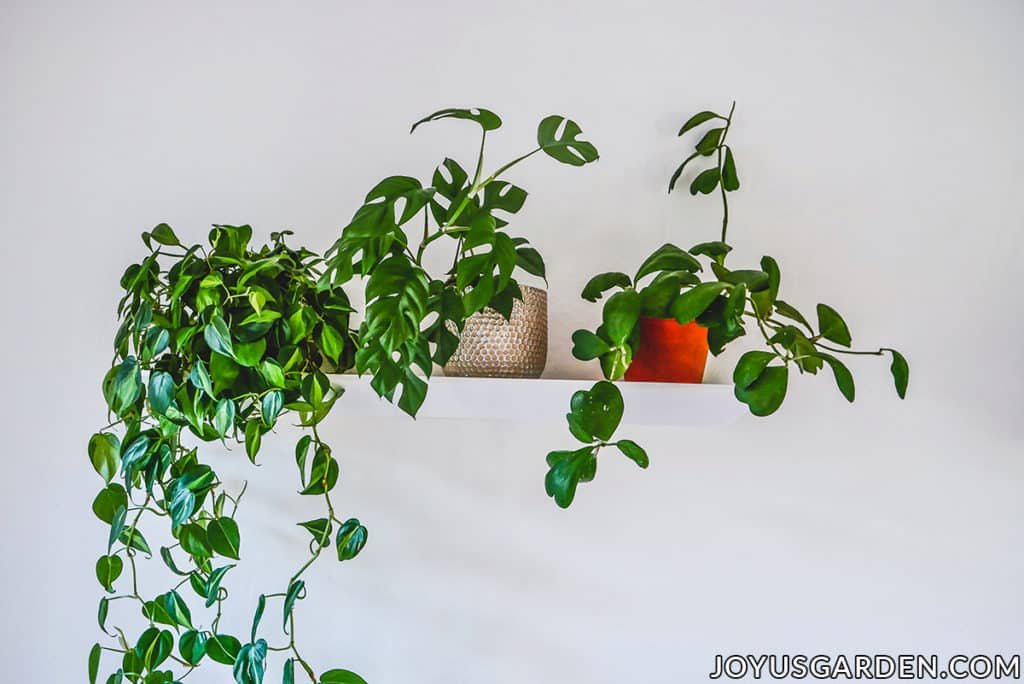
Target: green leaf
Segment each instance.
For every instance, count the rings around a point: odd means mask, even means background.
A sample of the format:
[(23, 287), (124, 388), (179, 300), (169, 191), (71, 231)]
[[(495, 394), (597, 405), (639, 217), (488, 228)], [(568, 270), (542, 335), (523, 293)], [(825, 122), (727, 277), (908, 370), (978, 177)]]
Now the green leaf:
[(597, 160), (599, 156), (597, 149), (589, 142), (577, 139), (582, 132), (579, 126), (573, 121), (557, 115), (551, 115), (543, 119), (538, 126), (537, 135), (538, 144), (545, 153), (560, 162), (575, 166), (581, 166)]
[(638, 293), (634, 290), (624, 290), (611, 296), (604, 306), (602, 314), (604, 327), (607, 334), (612, 343), (618, 345), (624, 344), (631, 335), (639, 319), (642, 302)]
[(717, 167), (713, 167), (702, 172), (695, 177), (690, 186), (690, 193), (694, 196), (699, 193), (706, 194), (712, 193), (718, 185), (720, 178), (720, 172)]
[(565, 415), (569, 426), (570, 432), (578, 441), (589, 444), (595, 441), (594, 437), (582, 424), (579, 417), (570, 412)]
[(282, 684), (295, 684), (294, 671), (294, 659), (290, 659), (285, 662), (283, 673)]
[(331, 455), (330, 449), (325, 446), (321, 446), (316, 450), (313, 460), (309, 477), (308, 484), (300, 493), (304, 495), (320, 495), (330, 491), (336, 484), (339, 474), (339, 467), (337, 461)]
[(763, 351), (748, 351), (741, 356), (733, 372), (733, 381), (736, 387), (744, 389), (750, 386), (762, 373), (771, 361), (777, 357), (776, 353)]
[(181, 244), (171, 227), (165, 223), (161, 223), (154, 228), (150, 234), (154, 240), (163, 245), (168, 246), (180, 246)]
[(121, 535), (125, 530), (125, 522), (127, 514), (127, 507), (123, 505), (116, 509), (112, 518), (110, 532), (108, 536), (108, 553), (116, 540), (120, 539)]
[(636, 463), (640, 467), (646, 469), (649, 464), (649, 458), (645, 450), (632, 440), (623, 439), (615, 443), (618, 449), (627, 457)]
[(546, 279), (546, 269), (544, 261), (540, 253), (533, 247), (517, 247), (515, 251), (516, 255), (516, 266), (531, 275)]
[(106, 396), (110, 408), (116, 415), (120, 416), (138, 400), (142, 391), (141, 370), (137, 360), (133, 357), (129, 357), (116, 367), (109, 392)]
[(627, 345), (620, 345), (613, 348), (611, 352), (600, 357), (602, 371), (607, 379), (612, 380), (620, 380), (632, 362), (632, 349)]
[(545, 492), (553, 498), (559, 507), (566, 508), (572, 504), (579, 483), (593, 479), (596, 472), (595, 446), (588, 446), (574, 451), (560, 451), (550, 452), (547, 456), (549, 470), (545, 478)]
[(103, 588), (110, 593), (114, 593), (113, 584), (119, 577), (123, 570), (123, 562), (119, 556), (113, 555), (100, 557), (97, 561), (95, 568), (96, 577)]
[(340, 669), (332, 669), (321, 674), (320, 679), (321, 684), (368, 684), (363, 678), (357, 674), (348, 670)]
[(235, 415), (236, 411), (234, 401), (227, 398), (223, 398), (217, 402), (214, 417), (214, 427), (219, 437), (225, 437), (234, 425)]
[(722, 168), (722, 185), (725, 190), (731, 192), (739, 189), (740, 183), (736, 169), (733, 154), (731, 148), (727, 146), (725, 148), (725, 156)]
[(283, 393), (277, 390), (272, 390), (264, 395), (261, 401), (261, 417), (265, 425), (269, 426), (273, 426), (282, 409), (283, 401)]
[(297, 524), (309, 531), (315, 541), (322, 547), (326, 547), (330, 542), (330, 537), (333, 527), (331, 521), (327, 518), (320, 518), (300, 523)]
[(202, 389), (210, 398), (216, 398), (210, 376), (202, 359), (196, 359), (192, 367), (189, 377), (191, 384), (198, 389)]
[(88, 452), (90, 460), (95, 470), (107, 484), (117, 474), (120, 464), (119, 454), (120, 444), (118, 437), (111, 433), (96, 433), (90, 439), (88, 445)]
[(194, 492), (186, 487), (177, 484), (169, 489), (171, 493), (167, 504), (167, 508), (171, 516), (172, 526), (177, 527), (180, 525), (192, 515), (195, 509), (196, 499)]
[(250, 420), (246, 423), (244, 436), (246, 453), (250, 460), (254, 463), (261, 446), (262, 436), (262, 432), (259, 420)]
[(233, 667), (233, 675), (237, 684), (262, 684), (266, 666), (267, 644), (265, 640), (259, 639), (241, 647)]
[(659, 248), (646, 259), (637, 272), (634, 280), (638, 282), (645, 276), (660, 271), (682, 271), (694, 273), (702, 270), (700, 263), (691, 255), (675, 245), (668, 243)]
[(610, 440), (621, 420), (624, 409), (624, 404), (621, 393), (613, 383), (606, 381), (600, 381), (593, 385), (591, 389), (578, 391), (572, 397), (570, 403), (570, 412), (577, 417), (582, 427), (591, 434), (604, 441)]
[[(260, 338), (250, 342), (237, 342), (233, 343), (233, 357), (239, 365), (250, 368), (257, 367), (261, 362), (266, 351), (267, 343), (266, 338)], [(272, 314), (268, 311), (263, 314), (265, 316)]]
[(849, 402), (853, 402), (855, 398), (855, 387), (853, 375), (846, 366), (837, 358), (831, 355), (822, 352), (818, 352), (814, 355), (828, 363), (832, 370), (837, 385), (843, 395)]
[(485, 131), (495, 130), (500, 127), (502, 123), (500, 117), (490, 110), (477, 108), (447, 108), (435, 112), (417, 121), (412, 125), (410, 133), (414, 132), (421, 124), (447, 118), (451, 118), (476, 121)]
[(234, 352), (231, 337), (226, 323), (220, 314), (215, 313), (211, 318), (210, 322), (204, 327), (204, 339), (211, 350), (232, 358), (234, 357)]
[(123, 486), (118, 483), (110, 483), (98, 493), (92, 504), (92, 509), (96, 516), (102, 521), (108, 524), (112, 524), (116, 513), (119, 508), (126, 508), (128, 503), (128, 499), (126, 491)]
[(168, 631), (151, 627), (143, 632), (134, 649), (135, 655), (141, 659), (147, 669), (152, 670), (156, 668), (166, 660), (172, 654), (174, 642), (173, 635)]
[(229, 564), (215, 569), (211, 572), (204, 585), (205, 603), (206, 607), (211, 607), (219, 598), (219, 594), (220, 586), (226, 573), (236, 566), (233, 564)]
[(848, 327), (838, 312), (825, 304), (819, 303), (817, 306), (817, 311), (819, 331), (822, 336), (831, 341), (846, 347), (849, 347), (851, 343), (851, 336)]
[(127, 546), (131, 548), (136, 549), (148, 555), (151, 555), (151, 550), (142, 532), (137, 529), (125, 528), (119, 536), (118, 539)]
[(618, 272), (607, 272), (596, 275), (590, 279), (582, 291), (581, 296), (584, 299), (591, 302), (596, 302), (601, 298), (604, 292), (614, 287), (618, 287), (624, 289), (631, 286), (632, 282), (626, 274)]
[(169, 373), (162, 371), (155, 371), (150, 374), (148, 386), (148, 398), (151, 406), (157, 414), (164, 414), (174, 401), (174, 396), (176, 389), (173, 378)]
[(745, 387), (736, 386), (734, 390), (736, 398), (747, 405), (751, 413), (756, 416), (766, 416), (775, 412), (781, 405), (785, 397), (788, 378), (788, 368), (784, 366), (771, 366), (764, 369), (757, 379), (749, 385)]
[(611, 347), (602, 339), (588, 330), (581, 329), (574, 332), (572, 336), (572, 340), (574, 344), (572, 351), (573, 356), (580, 360), (586, 361), (594, 359), (610, 351)]
[(781, 276), (778, 264), (774, 258), (766, 255), (762, 257), (760, 262), (761, 270), (768, 274), (768, 291), (770, 295), (771, 302), (774, 304), (777, 299), (780, 285)]
[(674, 301), (670, 308), (672, 316), (681, 324), (686, 324), (695, 320), (708, 309), (720, 293), (730, 287), (728, 283), (716, 282), (710, 282), (697, 285), (683, 293)]
[(251, 628), (251, 642), (255, 642), (258, 629), (260, 623), (266, 606), (266, 596), (261, 593), (258, 599), (257, 606)]
[(190, 610), (178, 592), (173, 590), (163, 596), (163, 607), (174, 622), (178, 625), (185, 627), (189, 629), (193, 629)]
[(193, 630), (189, 630), (181, 635), (178, 646), (179, 654), (184, 661), (191, 665), (197, 665), (206, 653), (206, 648), (207, 638), (204, 633)]
[(899, 352), (893, 349), (887, 349), (892, 357), (892, 362), (890, 368), (898, 396), (902, 399), (905, 399), (909, 378), (909, 366), (904, 356)]
[(351, 560), (357, 556), (366, 544), (368, 533), (366, 528), (355, 518), (351, 518), (339, 526), (336, 537), (336, 544), (339, 561)]
[(338, 364), (341, 355), (345, 347), (345, 338), (331, 325), (324, 323), (321, 327), (318, 343), (325, 356), (334, 364)]
[(683, 124), (678, 133), (679, 137), (696, 127), (714, 118), (724, 119), (725, 118), (711, 111), (702, 111), (692, 116)]
[(238, 639), (232, 636), (224, 634), (213, 634), (208, 637), (206, 645), (206, 652), (209, 657), (216, 662), (228, 665), (233, 665), (241, 648), (241, 644)]
[(775, 305), (776, 311), (781, 315), (785, 317), (798, 322), (805, 326), (809, 331), (813, 333), (813, 329), (804, 316), (794, 307), (782, 300), (776, 300)]
[(102, 653), (102, 649), (101, 644), (97, 643), (91, 648), (88, 660), (88, 674), (90, 684), (96, 684), (96, 680)]
[(105, 624), (109, 610), (109, 602), (106, 597), (102, 597), (99, 602), (97, 613), (97, 621), (100, 628), (106, 634)]
[(213, 551), (223, 556), (236, 560), (240, 559), (240, 537), (237, 523), (232, 518), (222, 517), (211, 521), (207, 527), (207, 538)]
[(720, 241), (712, 241), (700, 243), (690, 248), (689, 252), (693, 255), (702, 255), (707, 256), (717, 262), (721, 263), (726, 255), (732, 251), (732, 247), (725, 243)]
[(681, 273), (686, 276), (692, 275), (685, 272), (662, 272), (646, 287), (639, 292), (642, 304), (641, 313), (644, 317), (659, 318), (670, 318), (669, 308), (671, 304), (680, 293), (682, 282), (680, 276), (676, 273)]
[(259, 373), (269, 387), (284, 388), (286, 384), (285, 375), (283, 370), (277, 362), (271, 359), (264, 359), (259, 366)]
[(710, 155), (718, 146), (725, 128), (714, 128), (707, 131), (698, 142), (695, 147), (696, 151), (703, 155)]
[(290, 585), (286, 594), (283, 606), (283, 631), (287, 634), (289, 631), (288, 623), (291, 616), (295, 601), (301, 598), (304, 592), (305, 584), (303, 580), (294, 580)]

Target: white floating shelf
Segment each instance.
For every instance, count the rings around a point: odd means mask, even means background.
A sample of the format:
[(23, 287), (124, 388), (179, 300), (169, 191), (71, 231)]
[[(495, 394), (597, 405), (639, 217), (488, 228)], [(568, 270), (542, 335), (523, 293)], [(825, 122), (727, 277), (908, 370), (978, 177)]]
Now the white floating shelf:
[[(547, 379), (473, 378), (434, 376), (430, 381), (426, 400), (417, 415), (417, 419), (462, 419), (510, 422), (562, 422), (568, 410), (570, 398), (575, 391), (590, 388), (595, 380)], [(732, 385), (631, 382), (619, 382), (625, 403), (624, 425), (661, 425), (695, 427), (729, 424), (742, 416), (746, 408), (734, 398)], [(356, 417), (407, 417), (398, 407), (379, 397), (370, 386), (368, 376), (334, 375), (331, 380), (345, 387), (343, 415)]]

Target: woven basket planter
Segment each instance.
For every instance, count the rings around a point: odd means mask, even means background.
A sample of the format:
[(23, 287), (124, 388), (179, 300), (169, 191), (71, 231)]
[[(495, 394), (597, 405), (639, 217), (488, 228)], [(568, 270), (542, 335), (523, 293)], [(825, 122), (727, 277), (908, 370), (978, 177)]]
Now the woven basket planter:
[(444, 368), (446, 376), (536, 378), (542, 374), (546, 363), (548, 322), (546, 290), (520, 285), (523, 299), (514, 302), (510, 320), (506, 321), (498, 312), (488, 308), (473, 315), (467, 320), (456, 351)]

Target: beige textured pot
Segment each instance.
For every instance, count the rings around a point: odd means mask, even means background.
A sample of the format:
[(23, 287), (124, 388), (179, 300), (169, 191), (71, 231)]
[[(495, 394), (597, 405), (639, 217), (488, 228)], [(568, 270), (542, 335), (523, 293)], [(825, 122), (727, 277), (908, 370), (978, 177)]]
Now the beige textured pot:
[(541, 375), (546, 365), (548, 320), (546, 291), (533, 287), (520, 285), (523, 299), (514, 301), (511, 318), (507, 321), (497, 312), (489, 308), (475, 314), (467, 320), (456, 351), (444, 368), (445, 375), (452, 376), (537, 378)]

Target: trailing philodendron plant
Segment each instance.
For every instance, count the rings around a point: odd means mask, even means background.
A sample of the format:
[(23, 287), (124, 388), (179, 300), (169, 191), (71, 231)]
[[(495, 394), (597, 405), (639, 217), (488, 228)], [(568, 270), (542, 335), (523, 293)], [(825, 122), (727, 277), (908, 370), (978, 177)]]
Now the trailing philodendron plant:
[[(707, 329), (708, 348), (714, 356), (721, 354), (729, 343), (745, 335), (751, 325), (761, 336), (762, 349), (748, 351), (739, 358), (732, 375), (736, 396), (755, 416), (767, 416), (779, 409), (785, 397), (791, 369), (814, 375), (827, 364), (842, 395), (851, 403), (856, 395), (853, 375), (837, 355), (889, 356), (896, 392), (904, 399), (910, 372), (904, 356), (891, 347), (865, 351), (851, 350), (851, 334), (845, 321), (835, 309), (820, 302), (816, 307), (816, 328), (796, 307), (779, 298), (781, 275), (776, 259), (764, 255), (757, 268), (735, 268), (725, 263), (732, 248), (727, 241), (729, 214), (728, 195), (741, 187), (732, 149), (726, 142), (735, 110), (735, 103), (726, 115), (704, 110), (689, 118), (678, 131), (680, 136), (710, 123), (690, 153), (672, 175), (668, 186), (671, 193), (689, 163), (708, 159), (711, 164), (696, 175), (689, 186), (690, 195), (720, 193), (723, 210), (720, 240), (696, 244), (688, 250), (666, 243), (647, 258), (632, 277), (619, 271), (595, 275), (583, 289), (582, 298), (595, 303), (609, 290), (618, 290), (603, 304), (602, 323), (595, 331), (579, 330), (573, 334), (573, 356), (584, 361), (597, 359), (607, 380), (621, 380), (642, 343), (637, 326), (641, 317), (670, 318), (683, 325), (694, 322)], [(567, 485), (554, 491), (551, 482), (569, 482), (573, 492), (577, 483), (594, 477), (592, 464), (581, 458), (569, 465), (553, 451), (549, 459), (548, 492), (564, 508), (572, 499)], [(573, 428), (572, 433), (583, 442), (590, 441)], [(703, 264), (711, 268), (709, 278)], [(556, 467), (561, 470), (553, 481)]]
[[(514, 273), (517, 268), (531, 275), (545, 277), (545, 265), (539, 253), (523, 238), (508, 235), (506, 218), (522, 209), (528, 192), (500, 178), (508, 170), (539, 152), (571, 166), (582, 166), (598, 159), (594, 145), (579, 138), (581, 131), (577, 123), (560, 116), (548, 116), (539, 123), (535, 148), (484, 175), (484, 154), (488, 133), (502, 126), (499, 116), (485, 109), (444, 109), (415, 122), (412, 132), (424, 123), (451, 118), (473, 121), (482, 128), (479, 151), (472, 174), (451, 158), (444, 159), (427, 184), (411, 176), (390, 176), (373, 187), (328, 254), (327, 270), (319, 283), (322, 288), (336, 288), (358, 275), (365, 280), (366, 310), (358, 335), (355, 368), (360, 373), (371, 372), (373, 389), (391, 401), (400, 386), (399, 407), (414, 416), (424, 400), (433, 364), (444, 365), (456, 350), (465, 319), (488, 306), (510, 318), (514, 300), (522, 297)], [(427, 272), (423, 260), (429, 246), (443, 240), (453, 247), (452, 266), (439, 278)]]
[[(88, 663), (90, 683), (176, 684), (199, 666), (225, 666), (238, 684), (262, 683), (269, 653), (282, 658), (285, 684), (293, 683), (297, 671), (313, 682), (359, 684), (363, 678), (345, 669), (319, 673), (300, 653), (294, 636), (299, 602), (306, 597), (305, 572), (330, 546), (341, 562), (356, 557), (366, 542), (367, 530), (357, 519), (339, 516), (330, 495), (340, 476), (338, 463), (316, 429), (340, 395), (320, 369), (327, 363), (344, 369), (352, 365), (355, 349), (348, 298), (339, 287), (318, 285), (322, 261), (311, 252), (286, 246), (284, 233), (274, 233), (271, 245), (253, 250), (249, 226), (214, 226), (207, 246), (183, 246), (171, 228), (163, 223), (142, 236), (151, 254), (126, 270), (120, 282), (125, 292), (117, 311), (123, 321), (114, 339), (115, 357), (102, 389), (113, 421), (89, 439), (88, 456), (104, 483), (93, 504), (93, 511), (109, 528), (104, 550), (96, 564), (96, 578), (107, 594), (99, 601), (98, 622), (110, 642), (93, 646)], [(204, 443), (238, 444), (255, 464), (265, 435), (291, 412), (308, 431), (296, 444), (299, 494), (322, 500), (323, 516), (298, 523), (310, 533), (309, 555), (281, 585), (258, 597), (251, 629), (242, 634), (224, 631), (219, 624), (234, 570), (245, 549), (236, 516), (244, 491), (229, 491), (206, 456)], [(141, 594), (138, 577), (156, 554), (175, 577), (162, 594)], [(148, 539), (155, 524), (167, 525), (174, 542), (154, 551)]]

